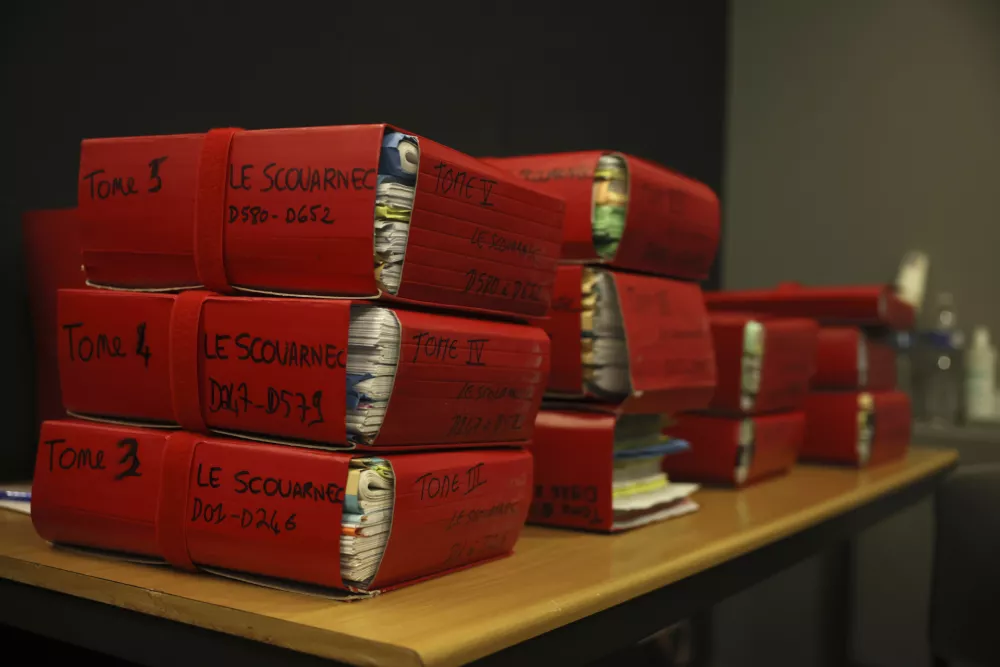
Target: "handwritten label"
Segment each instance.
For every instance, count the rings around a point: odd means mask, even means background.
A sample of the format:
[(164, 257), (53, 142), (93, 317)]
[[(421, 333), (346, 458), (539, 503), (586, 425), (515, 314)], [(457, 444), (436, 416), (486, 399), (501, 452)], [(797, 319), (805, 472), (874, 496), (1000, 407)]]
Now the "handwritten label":
[(411, 338), (416, 344), (411, 361), (415, 362), (422, 359), (441, 362), (451, 360), (464, 360), (465, 365), (476, 366), (485, 366), (482, 360), (486, 345), (491, 340), (487, 338), (455, 338), (437, 335), (427, 331), (415, 333)]
[(516, 400), (521, 398), (514, 387), (503, 385), (496, 385), (485, 383), (464, 382), (463, 386), (459, 391), (457, 397), (460, 400), (483, 401), (481, 400), (491, 401), (507, 399), (514, 399)]
[(307, 397), (307, 392), (276, 388), (271, 386), (266, 386), (266, 400), (252, 400), (247, 382), (222, 382), (210, 377), (209, 412), (213, 414), (223, 411), (229, 412), (235, 416), (255, 410), (260, 410), (269, 415), (277, 415), (286, 419), (295, 419), (309, 427), (324, 423), (322, 407), (323, 390), (314, 390)]
[(88, 330), (86, 322), (74, 322), (61, 325), (66, 337), (70, 362), (79, 362), (86, 363), (117, 358), (125, 358), (131, 355), (143, 358), (144, 367), (148, 368), (151, 351), (146, 341), (146, 322), (140, 322), (136, 326), (133, 338), (128, 342), (120, 335)]
[[(85, 472), (110, 470), (105, 459), (105, 451), (101, 449), (96, 450), (86, 447), (74, 447), (68, 444), (65, 437), (43, 441), (43, 445), (48, 447), (48, 468), (49, 472), (72, 471), (81, 471)], [(139, 443), (135, 438), (127, 437), (116, 442), (116, 447), (122, 451), (122, 455), (113, 465), (117, 471), (111, 480), (121, 481), (130, 477), (142, 477), (141, 462), (139, 458)]]
[(305, 343), (267, 338), (245, 332), (234, 335), (221, 333), (203, 334), (202, 338), (203, 352), (206, 359), (228, 360), (261, 364), (275, 364), (285, 367), (324, 367), (330, 369), (346, 368), (346, 351), (331, 343)]
[(504, 278), (475, 269), (471, 269), (466, 272), (466, 284), (463, 292), (486, 296), (497, 296), (505, 298), (524, 300), (539, 302), (543, 300), (543, 286), (534, 282)]
[[(249, 470), (239, 470), (232, 475), (229, 481), (233, 493), (247, 496), (247, 502), (222, 501), (210, 502), (197, 495), (193, 497), (189, 522), (213, 525), (229, 525), (245, 531), (262, 531), (276, 536), (297, 529), (296, 512), (286, 506), (279, 508), (272, 504), (278, 499), (313, 503), (339, 505), (343, 503), (344, 488), (338, 483), (292, 479), (256, 474)], [(226, 474), (222, 466), (199, 463), (196, 472), (196, 488), (223, 489)]]
[(282, 192), (289, 191), (298, 191), (307, 193), (348, 190), (358, 191), (375, 189), (377, 172), (375, 168), (352, 167), (340, 168), (328, 166), (317, 167), (311, 166), (289, 166), (272, 162), (265, 165), (255, 178), (255, 164), (229, 165), (229, 188), (233, 190), (255, 191), (266, 193), (272, 191)]
[(471, 437), (481, 435), (496, 434), (506, 431), (521, 431), (523, 426), (525, 416), (521, 413), (508, 413), (489, 416), (475, 415), (461, 413), (453, 416), (451, 427), (448, 433), (448, 437)]
[(283, 220), (288, 225), (295, 224), (318, 223), (333, 225), (336, 221), (332, 216), (331, 207), (319, 204), (304, 204), (300, 206), (285, 208), (283, 215), (278, 212), (270, 211), (266, 208), (258, 205), (244, 206), (237, 207), (231, 204), (228, 208), (228, 216), (227, 220), (229, 224), (239, 223), (254, 225), (263, 224), (270, 220)]
[(142, 176), (126, 175), (109, 175), (104, 168), (94, 170), (84, 175), (82, 179), (87, 185), (90, 200), (98, 199), (102, 200), (115, 197), (127, 197), (142, 193), (155, 194), (162, 189), (163, 183), (160, 171), (162, 165), (170, 156), (159, 156), (151, 159), (147, 164), (148, 172)]
[(557, 522), (561, 519), (578, 525), (582, 523), (595, 526), (604, 524), (605, 520), (601, 517), (598, 507), (598, 488), (594, 485), (550, 485), (536, 484), (535, 495), (531, 508), (531, 518), (541, 520), (548, 520)]
[(464, 471), (431, 472), (423, 474), (414, 481), (414, 485), (420, 487), (420, 501), (444, 499), (453, 494), (467, 495), (486, 485), (487, 481), (483, 475), (483, 469), (485, 464), (481, 462)]
[(478, 537), (456, 542), (450, 547), (448, 555), (441, 565), (445, 568), (456, 566), (477, 560), (490, 555), (504, 553), (510, 550), (520, 529), (512, 529), (507, 531), (492, 533)]
[(546, 170), (541, 170), (523, 169), (518, 172), (523, 179), (534, 182), (544, 182), (558, 180), (593, 180), (593, 170), (582, 166), (573, 166), (571, 167), (557, 167)]
[(442, 161), (432, 167), (432, 170), (435, 174), (435, 183), (434, 192), (460, 199), (471, 200), (483, 207), (491, 207), (495, 204), (489, 200), (497, 181), (481, 177), (453, 167)]
[(476, 229), (471, 236), (470, 243), (480, 249), (487, 249), (500, 254), (514, 253), (522, 257), (530, 258), (533, 262), (541, 251), (540, 247), (522, 240), (508, 237), (488, 230)]
[(500, 501), (488, 507), (462, 509), (456, 510), (450, 519), (446, 530), (450, 530), (453, 528), (507, 516), (512, 514), (516, 514), (518, 505), (518, 501)]

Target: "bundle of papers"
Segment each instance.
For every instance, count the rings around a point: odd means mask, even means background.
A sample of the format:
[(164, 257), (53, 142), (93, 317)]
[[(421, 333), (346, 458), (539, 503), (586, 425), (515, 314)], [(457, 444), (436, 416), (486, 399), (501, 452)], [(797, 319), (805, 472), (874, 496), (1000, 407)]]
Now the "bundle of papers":
[(628, 395), (630, 391), (629, 361), (620, 309), (616, 292), (611, 274), (603, 270), (586, 268), (583, 273), (581, 310), (582, 360), (584, 389), (588, 393), (611, 400), (620, 399)]
[(617, 422), (613, 469), (613, 509), (615, 529), (630, 528), (694, 511), (698, 506), (689, 498), (697, 489), (698, 485), (671, 483), (661, 468), (664, 456), (687, 450), (690, 446), (686, 441), (666, 438), (661, 435), (661, 418), (657, 415), (622, 415)]
[(396, 132), (388, 132), (384, 135), (377, 179), (375, 214), (375, 273), (380, 289), (394, 295), (399, 287), (407, 242), (415, 192), (415, 186), (419, 163), (419, 149), (416, 137)]
[(370, 444), (375, 440), (383, 422), (394, 383), (400, 351), (400, 325), (393, 312), (385, 308), (363, 305), (352, 305), (348, 347), (346, 431), (349, 441), (360, 444)]
[(341, 576), (345, 584), (361, 589), (366, 589), (376, 574), (387, 544), (391, 528), (394, 499), (394, 473), (388, 462), (379, 457), (352, 459), (345, 489), (340, 547), (340, 560)]
[(764, 328), (762, 323), (755, 321), (748, 321), (744, 327), (744, 337), (741, 364), (741, 395), (740, 399), (741, 409), (745, 412), (750, 412), (754, 410), (756, 399), (760, 389), (763, 358), (764, 336)]
[(745, 483), (749, 474), (750, 468), (754, 455), (755, 443), (754, 424), (752, 419), (744, 419), (740, 425), (739, 440), (736, 456), (734, 481), (739, 485)]
[(623, 158), (617, 155), (603, 155), (599, 159), (594, 178), (593, 191), (592, 232), (595, 249), (602, 258), (613, 259), (616, 253), (624, 230), (628, 199), (628, 181), (627, 166)]

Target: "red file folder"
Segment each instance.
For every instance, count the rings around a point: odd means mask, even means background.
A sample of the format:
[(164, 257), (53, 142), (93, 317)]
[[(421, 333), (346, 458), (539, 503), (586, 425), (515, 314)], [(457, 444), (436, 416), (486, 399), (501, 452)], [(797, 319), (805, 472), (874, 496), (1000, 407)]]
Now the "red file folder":
[[(715, 389), (715, 363), (711, 337), (701, 291), (698, 285), (662, 278), (614, 272), (614, 280), (622, 317), (628, 351), (632, 393), (614, 408), (622, 412), (671, 413), (707, 407)], [(553, 311), (543, 325), (552, 342), (552, 369), (548, 390), (553, 396), (598, 399), (585, 394), (582, 360), (581, 286), (584, 266), (564, 265), (558, 269)]]
[(566, 216), (562, 246), (562, 260), (605, 264), (614, 267), (686, 279), (701, 280), (707, 277), (716, 253), (720, 231), (719, 199), (707, 186), (654, 163), (621, 153), (613, 153), (624, 159), (628, 173), (628, 206), (624, 235), (614, 258), (606, 261), (597, 254), (592, 238), (593, 185), (595, 169), (601, 156), (610, 151), (586, 151), (580, 152), (484, 159), (488, 163), (508, 171), (566, 202)]
[(29, 302), (35, 346), (36, 368), (37, 427), (45, 420), (58, 418), (65, 415), (60, 393), (57, 348), (57, 290), (63, 288), (86, 287), (85, 277), (82, 269), (79, 222), (75, 209), (29, 211), (22, 216), (22, 231)]
[(856, 327), (820, 327), (816, 360), (816, 372), (811, 385), (818, 389), (849, 389), (890, 390), (896, 387), (896, 353), (890, 345), (866, 335), (864, 331)]
[(545, 409), (539, 412), (531, 450), (534, 462), (534, 496), (528, 518), (529, 523), (602, 532), (617, 532), (613, 507), (613, 490), (616, 416), (609, 413)]
[(801, 318), (763, 318), (733, 313), (711, 313), (710, 317), (717, 365), (717, 388), (709, 409), (729, 413), (758, 413), (801, 408), (809, 388), (809, 382), (814, 370), (818, 326), (813, 320)]
[(664, 430), (670, 436), (686, 440), (692, 445), (688, 451), (665, 457), (663, 467), (672, 480), (718, 483), (743, 486), (771, 476), (787, 472), (794, 464), (802, 445), (805, 428), (805, 413), (796, 411), (740, 418), (735, 418), (690, 414), (678, 415), (674, 424)]
[[(341, 589), (347, 588), (340, 575), (339, 559), (345, 485), (352, 454), (245, 442), (186, 433), (69, 421), (44, 423), (33, 482), (32, 520), (39, 535), (49, 541), (162, 558), (183, 569), (219, 568)], [(532, 473), (530, 453), (514, 449), (403, 454), (385, 457), (395, 473), (395, 498), (389, 542), (369, 592), (392, 589), (510, 553), (519, 535), (530, 503)]]
[[(248, 131), (220, 130), (200, 134), (85, 140), (81, 149), (79, 208), (83, 223), (83, 256), (89, 281), (106, 286), (148, 289), (204, 287), (220, 292), (245, 291), (269, 293), (389, 298), (378, 291), (373, 266), (373, 233), (377, 168), (386, 124)], [(543, 317), (548, 309), (561, 235), (564, 203), (524, 185), (506, 173), (428, 139), (418, 138), (421, 157), (398, 301), (519, 317)]]
[[(175, 295), (95, 290), (63, 290), (59, 297), (59, 349), (63, 399), (71, 413), (182, 426), (191, 431), (223, 431), (344, 446), (347, 441), (345, 427), (350, 301), (231, 297), (196, 291)], [(463, 443), (501, 444), (529, 440), (548, 374), (549, 343), (541, 329), (529, 326), (393, 309), (400, 328), (400, 354), (386, 416), (374, 447)]]
[(785, 283), (774, 289), (712, 292), (706, 294), (706, 303), (710, 311), (738, 311), (790, 317), (805, 317), (818, 320), (823, 324), (851, 324), (859, 326), (877, 326), (900, 330), (912, 328), (916, 319), (913, 307), (903, 301), (887, 286), (807, 287), (792, 283)]
[(807, 399), (805, 409), (807, 419), (805, 439), (801, 454), (803, 459), (862, 466), (877, 464), (904, 457), (908, 448), (911, 434), (911, 408), (909, 398), (905, 393), (897, 391), (883, 391), (873, 392), (861, 391), (857, 392), (813, 392)]

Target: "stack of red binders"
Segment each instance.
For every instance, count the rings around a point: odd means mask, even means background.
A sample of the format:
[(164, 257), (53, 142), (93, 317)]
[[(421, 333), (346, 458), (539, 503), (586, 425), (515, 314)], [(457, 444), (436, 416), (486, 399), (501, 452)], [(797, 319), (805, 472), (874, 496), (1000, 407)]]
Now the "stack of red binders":
[(817, 343), (817, 324), (809, 319), (713, 312), (710, 316), (717, 364), (718, 387), (707, 412), (680, 414), (665, 432), (693, 443), (691, 450), (664, 460), (664, 469), (673, 479), (741, 486), (787, 471), (794, 465), (803, 442), (806, 422), (803, 409), (808, 397)]
[(670, 483), (660, 466), (664, 457), (686, 449), (689, 443), (662, 435), (663, 416), (706, 407), (715, 389), (715, 362), (703, 295), (697, 281), (708, 277), (720, 235), (718, 198), (708, 187), (660, 166), (622, 153), (594, 151), (486, 160), (565, 200), (566, 218), (551, 314), (544, 326), (552, 342), (552, 369), (544, 408), (537, 419), (533, 449), (535, 464), (535, 492), (529, 522), (607, 532), (635, 527), (698, 509), (690, 496), (697, 486)]
[(82, 145), (79, 190), (82, 260), (90, 288), (60, 290), (56, 330), (63, 403), (73, 419), (44, 423), (37, 458), (32, 514), (38, 534), (55, 543), (91, 547), (283, 587), (321, 586), (351, 596), (375, 593), (509, 554), (518, 538), (532, 499), (532, 463), (527, 450), (550, 368), (550, 343), (542, 330), (528, 323), (549, 311), (555, 281), (565, 204), (488, 165), (419, 136), (382, 125), (254, 131), (215, 130), (206, 134), (87, 140)]
[(809, 460), (864, 466), (904, 457), (909, 444), (911, 423), (910, 401), (906, 394), (896, 390), (895, 351), (882, 340), (885, 331), (912, 329), (915, 317), (912, 307), (901, 300), (887, 287), (809, 288), (786, 283), (773, 290), (732, 291), (709, 294), (706, 299), (710, 310), (751, 312), (772, 317), (807, 317), (819, 321), (814, 373), (811, 383), (811, 391), (805, 401), (806, 426), (801, 458)]

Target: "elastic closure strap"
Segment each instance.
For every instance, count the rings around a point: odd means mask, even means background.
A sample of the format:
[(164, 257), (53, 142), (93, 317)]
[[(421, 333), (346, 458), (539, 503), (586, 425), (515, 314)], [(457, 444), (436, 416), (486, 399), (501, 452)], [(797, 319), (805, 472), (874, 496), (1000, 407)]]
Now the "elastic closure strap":
[(224, 249), (224, 240), (226, 189), (230, 150), (233, 138), (239, 130), (235, 128), (220, 128), (211, 130), (205, 136), (198, 166), (194, 213), (194, 258), (199, 279), (206, 289), (224, 293), (232, 291), (225, 268)]
[(185, 529), (188, 493), (192, 466), (198, 438), (193, 433), (177, 432), (167, 436), (163, 459), (157, 510), (156, 537), (161, 554), (170, 564), (177, 568), (192, 571), (197, 569), (189, 554)]
[(171, 398), (175, 421), (184, 429), (196, 432), (207, 432), (207, 426), (202, 411), (200, 397), (199, 348), (199, 328), (202, 310), (205, 301), (212, 293), (205, 291), (181, 292), (175, 299), (171, 312), (169, 336), (170, 382)]

